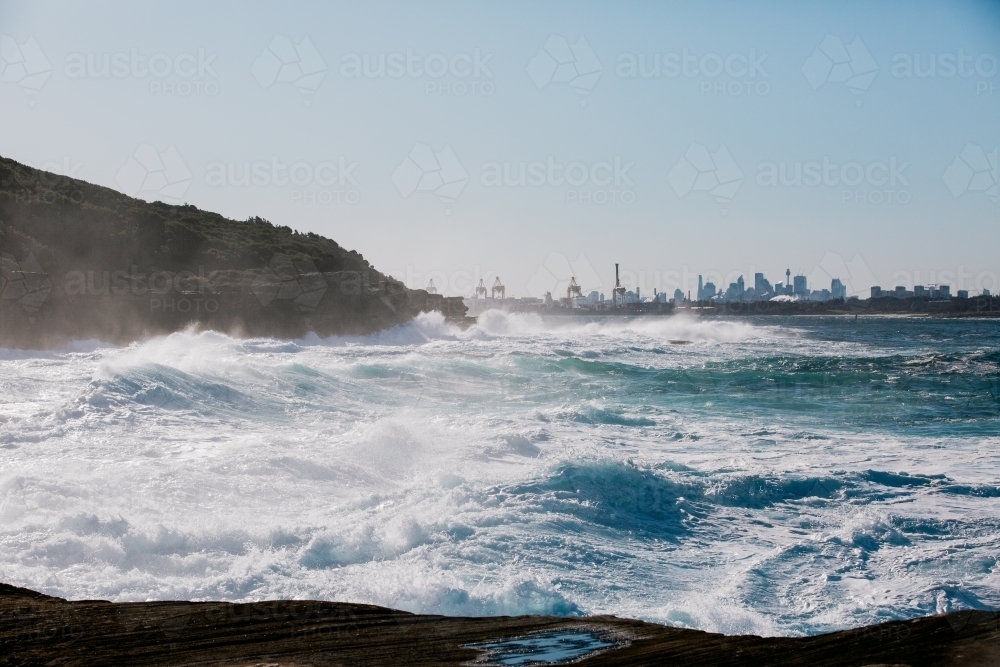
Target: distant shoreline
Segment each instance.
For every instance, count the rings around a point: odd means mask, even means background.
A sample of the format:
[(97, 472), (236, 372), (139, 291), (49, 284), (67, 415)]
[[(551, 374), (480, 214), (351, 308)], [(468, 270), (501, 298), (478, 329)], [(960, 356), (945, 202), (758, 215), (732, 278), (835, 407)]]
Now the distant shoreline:
[(954, 298), (947, 300), (931, 300), (924, 298), (898, 299), (894, 297), (819, 301), (751, 301), (666, 303), (650, 302), (627, 304), (623, 307), (569, 307), (565, 300), (547, 306), (533, 305), (520, 308), (517, 303), (492, 303), (469, 314), (468, 319), (493, 311), (539, 315), (543, 317), (562, 318), (657, 317), (684, 315), (699, 317), (794, 316), (889, 316), (924, 317), (950, 319), (984, 318), (1000, 318), (1000, 298), (993, 296), (979, 296), (968, 298)]
[[(884, 318), (963, 320), (977, 319), (986, 320), (1000, 319), (1000, 312), (946, 313), (909, 312), (847, 311), (795, 312), (746, 312), (721, 310), (712, 312), (698, 312), (694, 309), (681, 308), (670, 312), (652, 313), (621, 311), (590, 312), (584, 311), (543, 311), (536, 313), (544, 319), (590, 319), (597, 320), (615, 318), (634, 319), (639, 318), (690, 317), (711, 319), (733, 317), (835, 317), (851, 319)], [(478, 318), (471, 316), (463, 318), (473, 322)], [(511, 314), (526, 314), (514, 310)]]

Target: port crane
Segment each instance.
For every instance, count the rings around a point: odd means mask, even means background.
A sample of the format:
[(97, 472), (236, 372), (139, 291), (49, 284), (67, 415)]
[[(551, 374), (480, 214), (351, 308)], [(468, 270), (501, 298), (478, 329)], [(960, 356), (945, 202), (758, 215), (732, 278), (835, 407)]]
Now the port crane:
[(503, 300), (505, 299), (505, 287), (500, 281), (499, 277), (497, 276), (492, 286), (491, 294), (491, 298), (496, 299), (498, 292), (500, 295), (500, 299)]
[(426, 286), (426, 291), (430, 294), (437, 294), (437, 289), (434, 283), (432, 277), (429, 281), (427, 288)]
[(476, 298), (486, 298), (488, 291), (486, 287), (482, 278), (481, 278), (478, 285), (475, 290)]
[(579, 298), (583, 298), (582, 289), (578, 283), (576, 282), (575, 277), (571, 277), (571, 280), (568, 286), (567, 291), (567, 298), (571, 304), (574, 297)]

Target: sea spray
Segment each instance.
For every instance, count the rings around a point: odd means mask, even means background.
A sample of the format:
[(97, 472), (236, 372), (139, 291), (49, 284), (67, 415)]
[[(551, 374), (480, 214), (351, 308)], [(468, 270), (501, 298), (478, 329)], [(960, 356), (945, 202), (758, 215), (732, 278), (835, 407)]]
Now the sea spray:
[(186, 331), (118, 348), (90, 340), (49, 352), (0, 351), (0, 575), (5, 581), (62, 596), (122, 600), (320, 598), (374, 603), (417, 612), (475, 615), (540, 613), (566, 615), (609, 613), (727, 633), (806, 634), (949, 609), (997, 605), (996, 555), (1000, 549), (1000, 413), (992, 396), (1000, 363), (1000, 331), (993, 322), (880, 319), (859, 324), (843, 319), (559, 318), (492, 312), (463, 332), (433, 313), (369, 336), (240, 339), (209, 331)]

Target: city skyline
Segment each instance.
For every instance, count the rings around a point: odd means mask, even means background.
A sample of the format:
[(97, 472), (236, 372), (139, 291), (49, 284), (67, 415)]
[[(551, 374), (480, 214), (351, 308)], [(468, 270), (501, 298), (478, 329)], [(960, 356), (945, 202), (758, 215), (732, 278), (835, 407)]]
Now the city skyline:
[[(671, 296), (667, 290), (652, 288), (652, 296), (640, 286), (621, 283), (625, 303), (652, 302), (689, 302), (717, 300), (728, 301), (762, 301), (775, 299), (818, 301), (876, 298), (880, 297), (945, 299), (953, 297), (966, 298), (979, 295), (991, 296), (994, 291), (987, 287), (971, 290), (963, 287), (953, 291), (951, 283), (935, 282), (925, 284), (899, 285), (886, 289), (872, 284), (866, 294), (853, 294), (839, 277), (831, 278), (829, 288), (809, 283), (809, 276), (802, 274), (792, 275), (791, 269), (785, 269), (785, 280), (773, 283), (761, 272), (755, 272), (753, 286), (748, 286), (742, 274), (727, 286), (717, 285), (699, 273), (697, 287), (693, 292), (675, 288)], [(576, 276), (555, 283), (555, 287), (538, 296), (531, 295), (506, 297), (506, 287), (497, 275), (490, 291), (485, 286), (483, 277), (472, 294), (461, 295), (467, 300), (496, 300), (499, 291), (499, 300), (512, 299), (531, 304), (540, 303), (550, 304), (562, 300), (562, 291), (566, 291), (567, 299), (579, 299), (592, 304), (604, 302), (607, 295), (600, 289), (590, 289), (577, 282)], [(425, 289), (431, 293), (440, 293), (432, 278)], [(616, 274), (621, 272), (616, 264)]]
[[(757, 276), (763, 277), (766, 284), (789, 288), (788, 296), (800, 292), (790, 280), (803, 279), (810, 291), (818, 284), (828, 284), (832, 290), (834, 281), (840, 282), (843, 298), (854, 297), (867, 298), (873, 285), (881, 285), (860, 255), (847, 262), (839, 256), (828, 253), (811, 271), (791, 271), (790, 264), (778, 274), (786, 278), (777, 282), (765, 277), (771, 273), (759, 271), (753, 263), (747, 271), (734, 270), (724, 273), (717, 271), (698, 272), (687, 265), (675, 270), (653, 271), (635, 270), (623, 265), (620, 270), (621, 283), (631, 292), (637, 287), (644, 292), (672, 293), (676, 290), (700, 294), (701, 285), (712, 283), (723, 290), (748, 275), (754, 278), (753, 289), (757, 289)], [(542, 298), (546, 291), (555, 293), (564, 291), (571, 280), (577, 280), (584, 292), (610, 290), (615, 281), (604, 282), (584, 254), (571, 263), (564, 255), (552, 253), (528, 282), (535, 285), (534, 291), (511, 290), (509, 285), (504, 285), (511, 297)], [(918, 286), (950, 285), (953, 289), (979, 293), (985, 290), (995, 293), (997, 284), (993, 272), (974, 274), (960, 266), (955, 269), (928, 273), (896, 271), (883, 283), (896, 289), (901, 286), (911, 290)], [(457, 282), (472, 284), (497, 280), (507, 283), (502, 271), (494, 273), (459, 272), (457, 279), (437, 272), (429, 277), (438, 293), (442, 293), (440, 283)], [(428, 283), (417, 284), (421, 277), (412, 275), (396, 276), (414, 288), (423, 288)], [(476, 295), (471, 287), (450, 295), (467, 297)]]

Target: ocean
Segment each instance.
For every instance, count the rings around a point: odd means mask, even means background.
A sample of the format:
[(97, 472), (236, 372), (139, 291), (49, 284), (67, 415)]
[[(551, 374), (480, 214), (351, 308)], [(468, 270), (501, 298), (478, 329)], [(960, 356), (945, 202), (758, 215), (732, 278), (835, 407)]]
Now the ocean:
[(0, 580), (58, 596), (129, 601), (177, 599), (247, 601), (293, 598), (366, 602), (410, 611), (454, 615), (609, 614), (729, 634), (804, 635), (958, 609), (1000, 607), (1000, 321), (879, 317), (565, 319), (488, 312), (466, 332), (451, 327), (436, 313), (368, 337), (242, 340), (213, 332), (184, 332), (119, 348), (86, 340), (56, 351), (0, 350)]

